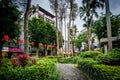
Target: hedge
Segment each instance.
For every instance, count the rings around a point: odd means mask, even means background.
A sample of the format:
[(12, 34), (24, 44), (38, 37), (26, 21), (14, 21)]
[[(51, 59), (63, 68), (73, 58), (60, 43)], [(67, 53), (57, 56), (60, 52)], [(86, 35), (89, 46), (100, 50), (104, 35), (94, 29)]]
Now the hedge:
[(84, 58), (95, 58), (100, 54), (104, 54), (98, 51), (86, 51), (84, 52), (80, 52), (76, 55), (81, 57)]
[(71, 64), (77, 63), (77, 62), (79, 58), (78, 56), (74, 57), (65, 57), (59, 58), (58, 62), (61, 63), (73, 63)]
[(120, 66), (111, 66), (100, 64), (98, 64), (98, 62), (91, 59), (79, 59), (78, 64), (78, 68), (83, 71), (87, 73), (85, 74), (87, 74), (94, 80), (120, 80)]
[(97, 61), (103, 64), (110, 65), (119, 65), (120, 67), (120, 49), (116, 48), (114, 49), (113, 49), (107, 54), (102, 54), (97, 56)]
[(42, 59), (38, 60), (38, 61), (36, 65), (22, 67), (18, 67), (14, 68), (9, 65), (11, 67), (4, 68), (6, 67), (0, 67), (1, 68), (0, 71), (0, 80), (57, 80), (59, 76), (59, 70), (57, 68), (56, 64), (57, 60), (53, 59)]

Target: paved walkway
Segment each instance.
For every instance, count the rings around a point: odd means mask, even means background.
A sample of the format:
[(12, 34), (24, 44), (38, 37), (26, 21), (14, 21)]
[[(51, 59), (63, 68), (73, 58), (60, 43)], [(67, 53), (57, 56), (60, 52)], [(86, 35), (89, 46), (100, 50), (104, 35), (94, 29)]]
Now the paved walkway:
[(75, 65), (69, 64), (63, 64), (59, 63), (57, 64), (60, 70), (60, 76), (59, 80), (92, 80), (88, 78), (89, 77), (85, 75), (87, 74), (81, 73), (83, 72), (79, 70), (75, 67), (73, 66)]

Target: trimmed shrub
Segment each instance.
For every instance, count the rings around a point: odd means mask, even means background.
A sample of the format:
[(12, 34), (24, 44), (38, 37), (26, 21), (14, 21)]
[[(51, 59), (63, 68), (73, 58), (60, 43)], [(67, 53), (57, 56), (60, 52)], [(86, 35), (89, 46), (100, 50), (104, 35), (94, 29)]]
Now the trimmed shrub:
[(120, 80), (120, 66), (110, 66), (98, 64), (98, 62), (93, 60), (94, 59), (80, 59), (78, 62), (78, 68), (84, 72), (86, 72), (86, 74), (88, 74), (92, 79), (93, 80)]
[(48, 59), (56, 59), (58, 60), (63, 57), (61, 56), (47, 56)]
[(97, 58), (98, 62), (108, 65), (120, 65), (120, 49), (117, 48), (112, 50), (107, 54), (103, 54), (98, 56)]
[[(101, 72), (109, 78), (111, 77), (113, 80), (120, 80), (120, 66), (115, 66), (101, 65), (95, 65), (93, 66), (99, 70), (99, 72)], [(109, 75), (106, 75), (107, 74)]]
[(63, 63), (74, 63), (72, 64), (76, 63), (77, 63), (77, 62), (80, 57), (76, 56), (77, 57), (64, 57), (59, 59), (58, 62)]
[(83, 52), (78, 55), (79, 56), (83, 58), (94, 58), (95, 60), (96, 56), (100, 55), (98, 54), (103, 54), (101, 52), (97, 51), (85, 51), (87, 52)]
[(4, 66), (1, 70), (0, 68), (0, 80), (58, 80), (59, 73), (59, 69), (58, 71), (56, 64), (57, 60), (53, 59), (52, 60), (50, 59), (39, 59), (37, 63), (34, 65), (22, 67), (18, 67), (14, 68), (9, 66), (12, 66), (12, 64), (8, 66), (10, 67), (5, 68)]

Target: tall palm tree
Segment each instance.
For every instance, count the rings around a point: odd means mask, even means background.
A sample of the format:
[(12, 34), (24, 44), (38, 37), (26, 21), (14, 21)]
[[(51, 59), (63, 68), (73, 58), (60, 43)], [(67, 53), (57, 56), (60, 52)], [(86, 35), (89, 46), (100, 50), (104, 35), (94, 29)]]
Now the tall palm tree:
[(73, 7), (72, 14), (72, 28), (74, 26), (74, 22), (78, 15), (78, 7), (77, 3), (73, 3)]
[(65, 34), (65, 52), (67, 48), (66, 43), (66, 27), (67, 29), (66, 24), (66, 20), (67, 14), (66, 16), (67, 11), (66, 13), (67, 9), (67, 5), (65, 8), (64, 6), (64, 12), (63, 16), (64, 22)]
[[(63, 22), (64, 16), (66, 13), (65, 14), (67, 6), (66, 0), (59, 0), (60, 5), (59, 3), (58, 8), (58, 14), (59, 18), (58, 18), (60, 22), (59, 23), (60, 30), (62, 35), (63, 35)], [(63, 44), (63, 42), (61, 41), (62, 46)]]
[(57, 49), (57, 54), (58, 56), (59, 44), (58, 31), (58, 0), (49, 0), (49, 1), (51, 5), (50, 4), (51, 10), (52, 8), (55, 13), (56, 19), (56, 35), (57, 39), (56, 37)]
[(95, 14), (96, 18), (98, 16), (96, 10), (97, 8), (101, 8), (102, 6), (102, 9), (104, 4), (102, 0), (88, 0), (90, 1), (86, 0), (84, 0), (82, 1), (83, 5), (86, 5), (84, 7), (88, 8), (86, 14), (89, 14), (88, 19), (87, 19), (89, 23), (88, 24), (89, 27), (88, 32), (89, 30), (88, 35), (89, 33), (88, 37), (89, 41), (88, 39), (88, 45), (90, 46), (88, 46), (90, 51), (91, 49), (92, 51), (92, 27), (93, 23), (92, 25), (93, 21), (93, 17)]
[(28, 22), (29, 12), (31, 4), (31, 0), (27, 0), (26, 9), (24, 16), (24, 52), (27, 54), (29, 54), (29, 42), (28, 29)]
[(76, 0), (68, 0), (70, 5), (70, 12), (69, 17), (68, 30), (68, 51), (70, 51), (70, 33), (71, 23), (73, 10), (73, 5), (75, 1)]
[(80, 17), (82, 19), (86, 22), (85, 23), (83, 26), (87, 28), (87, 37), (88, 41), (87, 39), (88, 43), (88, 44), (87, 44), (89, 48), (89, 41), (90, 41), (89, 38), (89, 21), (90, 11), (89, 13), (90, 9), (90, 6), (88, 0), (87, 1), (86, 3), (88, 4), (84, 4), (83, 0), (82, 2), (83, 4), (82, 5), (79, 9)]

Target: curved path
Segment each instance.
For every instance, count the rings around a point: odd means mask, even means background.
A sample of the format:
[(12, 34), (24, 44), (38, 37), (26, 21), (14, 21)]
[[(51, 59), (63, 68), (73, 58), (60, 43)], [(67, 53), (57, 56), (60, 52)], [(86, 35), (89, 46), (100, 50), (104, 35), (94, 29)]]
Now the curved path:
[(74, 66), (73, 64), (64, 64), (58, 63), (57, 65), (60, 70), (60, 76), (59, 80), (92, 80), (90, 79), (89, 78), (89, 77), (81, 71), (79, 70), (75, 67)]

